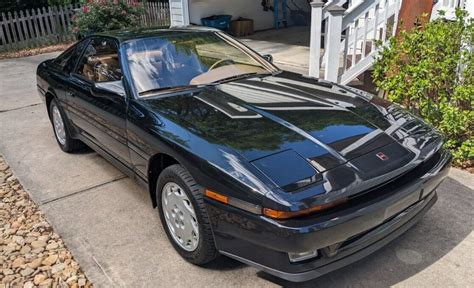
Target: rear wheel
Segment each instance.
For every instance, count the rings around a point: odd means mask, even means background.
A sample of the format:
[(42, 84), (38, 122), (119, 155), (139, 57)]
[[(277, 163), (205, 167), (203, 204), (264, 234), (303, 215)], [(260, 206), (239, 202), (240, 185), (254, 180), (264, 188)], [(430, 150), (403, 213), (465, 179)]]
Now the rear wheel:
[(49, 112), (50, 110), (50, 118), (55, 136), (56, 140), (60, 147), (63, 151), (68, 153), (76, 151), (84, 147), (84, 144), (78, 140), (71, 138), (66, 123), (66, 119), (57, 103), (57, 102), (54, 98), (50, 103)]
[(172, 165), (163, 170), (158, 179), (156, 193), (157, 198), (159, 205), (159, 212), (162, 224), (170, 241), (177, 252), (188, 261), (194, 264), (201, 265), (205, 264), (215, 259), (218, 255), (213, 239), (211, 227), (205, 207), (201, 188), (194, 180), (187, 170), (180, 165)]

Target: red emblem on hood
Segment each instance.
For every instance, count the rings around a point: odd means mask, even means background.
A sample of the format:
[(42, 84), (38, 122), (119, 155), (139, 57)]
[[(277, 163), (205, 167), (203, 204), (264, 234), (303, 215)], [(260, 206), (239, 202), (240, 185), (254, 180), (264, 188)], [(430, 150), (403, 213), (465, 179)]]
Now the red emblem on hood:
[(387, 157), (383, 152), (379, 152), (377, 153), (376, 154), (376, 155), (380, 160), (385, 161), (389, 159), (388, 155)]

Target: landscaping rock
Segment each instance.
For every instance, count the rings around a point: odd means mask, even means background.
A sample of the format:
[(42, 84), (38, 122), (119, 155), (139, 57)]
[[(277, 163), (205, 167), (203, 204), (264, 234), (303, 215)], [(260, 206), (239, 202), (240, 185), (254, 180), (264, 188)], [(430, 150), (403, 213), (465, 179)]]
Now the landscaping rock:
[(86, 278), (79, 266), (65, 246), (59, 235), (55, 233), (43, 214), (29, 197), (10, 170), (0, 154), (0, 277), (0, 288), (21, 287), (25, 288), (42, 287), (54, 288), (67, 287), (92, 287), (91, 283)]
[(31, 244), (31, 245), (34, 249), (37, 248), (41, 248), (46, 246), (47, 245), (46, 242), (42, 241), (38, 241), (40, 240), (37, 241), (33, 241)]
[[(12, 237), (13, 241), (14, 241), (18, 244), (22, 246), (25, 244), (25, 241), (23, 237), (19, 236), (14, 236)], [(12, 226), (13, 228), (13, 223)]]
[(3, 271), (2, 271), (4, 275), (10, 275), (14, 274), (13, 270), (6, 268), (8, 269), (3, 269)]
[(35, 285), (39, 285), (41, 283), (46, 280), (46, 276), (43, 274), (39, 274), (35, 275), (34, 279), (34, 283)]
[(15, 281), (15, 276), (11, 275), (7, 275), (9, 276), (5, 276), (2, 280), (2, 284), (3, 282), (4, 284), (12, 282), (14, 279)]
[(23, 246), (20, 250), (21, 255), (22, 254), (26, 254), (30, 252), (31, 251), (31, 247), (28, 245)]
[(21, 257), (14, 259), (11, 266), (14, 269), (21, 267), (25, 263), (25, 259)]
[(41, 282), (39, 286), (42, 287), (50, 287), (53, 281), (53, 279), (49, 278), (47, 279), (42, 282)]
[(41, 264), (42, 262), (42, 258), (38, 258), (36, 259), (31, 262), (27, 264), (28, 266), (29, 267), (33, 269), (34, 269), (38, 268)]
[(58, 248), (59, 247), (58, 243), (54, 242), (51, 243), (46, 246), (46, 250), (53, 250)]
[(55, 265), (51, 267), (51, 273), (54, 274), (58, 273), (64, 270), (66, 266), (64, 263), (60, 263)]
[(34, 271), (32, 268), (28, 267), (20, 271), (20, 274), (24, 277), (31, 275)]
[(51, 266), (56, 263), (57, 259), (58, 261), (58, 256), (57, 254), (54, 254), (50, 255), (42, 261), (42, 265)]

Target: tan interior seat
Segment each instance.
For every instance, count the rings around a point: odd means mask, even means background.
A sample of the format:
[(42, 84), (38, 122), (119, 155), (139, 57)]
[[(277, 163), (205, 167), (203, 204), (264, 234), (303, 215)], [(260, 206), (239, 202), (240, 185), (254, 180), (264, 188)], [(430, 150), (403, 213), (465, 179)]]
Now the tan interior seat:
[(117, 54), (106, 54), (104, 55), (99, 55), (93, 56), (88, 58), (86, 63), (83, 68), (83, 73), (86, 78), (92, 81), (97, 82), (101, 82), (115, 80), (113, 79), (109, 79), (107, 71), (115, 71), (119, 69), (119, 63)]
[(86, 78), (87, 79), (91, 81), (95, 81), (94, 72), (93, 67), (87, 64), (84, 64), (83, 69), (83, 74)]

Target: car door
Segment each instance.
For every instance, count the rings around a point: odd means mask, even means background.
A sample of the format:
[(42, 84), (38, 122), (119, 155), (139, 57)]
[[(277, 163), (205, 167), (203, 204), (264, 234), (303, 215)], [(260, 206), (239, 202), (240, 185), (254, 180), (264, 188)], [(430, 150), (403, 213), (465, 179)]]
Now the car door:
[(103, 37), (94, 37), (90, 41), (79, 59), (73, 72), (70, 76), (70, 82), (68, 94), (68, 108), (71, 120), (74, 126), (78, 129), (80, 134), (87, 139), (97, 145), (116, 159), (126, 166), (130, 168), (130, 158), (127, 144), (126, 121), (127, 98), (125, 95), (111, 94), (97, 95), (94, 89), (98, 86), (123, 86), (122, 81), (122, 76), (118, 46), (114, 39)]
[(50, 75), (49, 82), (53, 88), (56, 98), (63, 110), (67, 115), (69, 119), (70, 117), (67, 107), (69, 98), (67, 97), (69, 89), (70, 73), (74, 70), (77, 58), (80, 57), (86, 45), (87, 45), (89, 41), (88, 39), (79, 42), (68, 49), (56, 58), (51, 64), (51, 71)]

